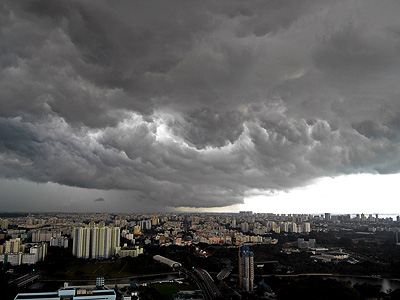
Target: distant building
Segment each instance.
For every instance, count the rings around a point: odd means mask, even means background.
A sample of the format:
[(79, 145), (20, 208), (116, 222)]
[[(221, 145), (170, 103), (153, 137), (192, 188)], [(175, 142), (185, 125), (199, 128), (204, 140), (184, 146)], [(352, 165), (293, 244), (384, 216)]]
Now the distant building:
[(50, 240), (50, 246), (59, 247), (68, 248), (68, 238), (66, 237), (51, 237)]
[(136, 257), (141, 254), (143, 254), (143, 248), (136, 246), (132, 249), (125, 248), (126, 247), (126, 243), (124, 247), (124, 248), (118, 247), (117, 248), (116, 254), (120, 256), (121, 258), (129, 256), (132, 257)]
[(8, 229), (9, 221), (6, 219), (0, 219), (0, 228), (3, 229)]
[(19, 251), (17, 252), (6, 252), (2, 254), (0, 254), (0, 261), (4, 264), (10, 263), (11, 265), (15, 266), (23, 264), (35, 264), (40, 261), (43, 261), (47, 255), (47, 245), (46, 243), (42, 243), (33, 246), (29, 249), (29, 253), (24, 253)]
[(20, 238), (16, 238), (14, 239), (10, 239), (10, 240), (5, 242), (5, 252), (8, 253), (17, 253), (21, 252), (21, 240)]
[(248, 232), (249, 230), (249, 224), (246, 222), (242, 223), (240, 225), (242, 232)]
[(251, 211), (239, 211), (239, 215), (244, 216), (252, 216), (253, 214), (253, 212)]
[(254, 287), (254, 256), (253, 252), (250, 252), (248, 247), (240, 246), (239, 249), (239, 283), (241, 288), (246, 291), (253, 291)]
[(61, 231), (47, 231), (40, 230), (32, 232), (32, 242), (50, 242), (51, 238), (54, 237), (54, 238), (61, 237)]
[(307, 222), (303, 224), (303, 232), (308, 233), (311, 231), (311, 224)]
[(304, 238), (298, 238), (298, 243), (297, 241), (298, 247), (298, 248), (302, 249), (315, 248), (316, 246), (316, 240), (314, 239), (309, 239), (309, 241), (305, 241)]
[(325, 213), (325, 221), (330, 221), (331, 219), (331, 213)]
[(141, 229), (145, 230), (147, 229), (151, 229), (152, 225), (152, 224), (151, 220), (141, 220), (139, 223)]

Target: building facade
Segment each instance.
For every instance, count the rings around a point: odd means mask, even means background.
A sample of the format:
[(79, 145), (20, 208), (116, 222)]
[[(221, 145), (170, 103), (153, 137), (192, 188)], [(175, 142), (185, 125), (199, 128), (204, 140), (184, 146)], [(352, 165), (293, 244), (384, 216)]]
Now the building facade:
[(239, 247), (239, 283), (242, 289), (246, 291), (253, 291), (254, 289), (254, 256), (253, 252), (250, 252), (248, 247), (240, 246)]
[(106, 259), (116, 254), (117, 254), (117, 249), (120, 244), (120, 227), (104, 227), (78, 227), (74, 228), (73, 233), (73, 255), (79, 258), (90, 259)]

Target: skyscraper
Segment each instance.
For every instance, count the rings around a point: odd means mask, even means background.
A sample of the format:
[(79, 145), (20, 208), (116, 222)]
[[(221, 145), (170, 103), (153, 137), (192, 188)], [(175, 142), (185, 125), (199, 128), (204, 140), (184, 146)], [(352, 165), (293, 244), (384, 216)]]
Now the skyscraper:
[(254, 287), (254, 256), (253, 252), (250, 252), (248, 247), (240, 246), (239, 247), (239, 283), (242, 289), (246, 291), (253, 291)]

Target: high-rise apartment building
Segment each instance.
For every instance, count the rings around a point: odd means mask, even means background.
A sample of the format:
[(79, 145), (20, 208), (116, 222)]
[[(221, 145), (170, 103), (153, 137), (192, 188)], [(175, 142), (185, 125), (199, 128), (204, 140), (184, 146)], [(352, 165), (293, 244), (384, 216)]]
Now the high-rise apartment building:
[(8, 229), (9, 221), (6, 219), (0, 219), (0, 228), (3, 229)]
[(86, 259), (90, 257), (90, 229), (89, 227), (81, 228), (83, 227), (78, 227), (73, 229), (73, 255), (79, 258), (84, 258)]
[(111, 255), (115, 255), (116, 254), (116, 250), (120, 245), (120, 228), (118, 227), (114, 227), (112, 228), (111, 229)]
[(152, 225), (151, 220), (141, 220), (139, 223), (140, 226), (142, 230), (151, 229)]
[(242, 289), (246, 291), (253, 291), (254, 287), (254, 256), (253, 252), (250, 252), (248, 247), (240, 246), (239, 247), (239, 283)]
[(325, 221), (331, 221), (331, 213), (325, 213)]
[(84, 228), (78, 227), (74, 228), (73, 235), (73, 253), (76, 257), (81, 258), (103, 259), (108, 258), (116, 254), (116, 248), (119, 247), (120, 241), (120, 227), (92, 227), (94, 228), (86, 227)]
[(21, 252), (20, 247), (21, 249), (21, 239), (19, 238), (14, 238), (16, 239), (11, 239), (5, 243), (5, 252), (8, 253), (17, 253)]
[(100, 229), (97, 227), (92, 227), (91, 230), (91, 253), (90, 257), (93, 259), (97, 259), (99, 255), (99, 244), (98, 246), (99, 240), (99, 233)]

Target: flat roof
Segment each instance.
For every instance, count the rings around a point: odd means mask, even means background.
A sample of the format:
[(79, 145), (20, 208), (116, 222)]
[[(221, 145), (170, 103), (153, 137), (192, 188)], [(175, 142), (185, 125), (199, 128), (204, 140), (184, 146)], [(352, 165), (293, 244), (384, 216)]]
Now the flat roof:
[[(60, 299), (58, 292), (49, 292), (47, 293), (23, 293), (19, 294), (14, 298), (15, 300), (32, 299), (46, 299), (46, 298), (50, 299), (54, 298), (56, 299)], [(78, 294), (72, 297), (75, 299), (75, 298), (86, 297), (94, 297), (103, 295), (107, 296), (108, 295), (116, 295), (114, 290), (89, 290), (93, 293), (91, 294)]]
[(59, 298), (58, 293), (56, 292), (52, 292), (50, 293), (26, 293), (18, 294), (15, 299), (32, 299), (49, 298)]

